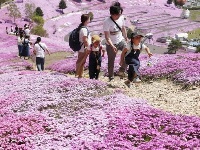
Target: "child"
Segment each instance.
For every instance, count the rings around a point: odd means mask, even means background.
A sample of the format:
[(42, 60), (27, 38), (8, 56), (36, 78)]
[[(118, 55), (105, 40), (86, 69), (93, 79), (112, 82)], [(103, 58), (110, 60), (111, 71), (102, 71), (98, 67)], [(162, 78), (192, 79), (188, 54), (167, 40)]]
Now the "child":
[(89, 54), (89, 75), (90, 79), (98, 79), (100, 71), (101, 64), (102, 58), (103, 56), (104, 58), (105, 49), (101, 44), (101, 40), (99, 36), (97, 35), (93, 35), (92, 38), (92, 44), (90, 45)]
[(128, 75), (128, 79), (125, 83), (129, 88), (132, 81), (135, 82), (141, 82), (140, 77), (139, 71), (138, 70), (140, 66), (139, 56), (141, 52), (141, 50), (146, 50), (146, 51), (150, 58), (152, 55), (148, 47), (141, 43), (141, 40), (143, 36), (143, 34), (138, 31), (136, 33), (136, 31), (131, 34), (131, 40), (128, 44), (126, 48), (125, 47), (121, 55), (120, 65), (122, 65), (122, 64), (125, 58), (125, 61), (128, 66), (129, 64)]

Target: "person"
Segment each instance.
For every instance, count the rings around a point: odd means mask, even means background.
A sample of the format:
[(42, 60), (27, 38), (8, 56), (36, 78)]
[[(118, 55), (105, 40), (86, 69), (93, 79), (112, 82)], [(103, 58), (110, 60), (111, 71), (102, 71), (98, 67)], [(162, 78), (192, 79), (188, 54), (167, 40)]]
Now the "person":
[(149, 56), (150, 58), (152, 55), (152, 53), (151, 53), (149, 48), (145, 45), (141, 43), (142, 37), (144, 37), (143, 33), (139, 31), (134, 31), (131, 35), (131, 40), (128, 44), (126, 48), (125, 47), (123, 51), (122, 52), (120, 61), (120, 65), (122, 65), (124, 61), (125, 61), (128, 66), (129, 66), (128, 71), (128, 79), (125, 83), (129, 88), (132, 81), (135, 82), (141, 82), (141, 79), (140, 74), (138, 68), (139, 70), (140, 65), (139, 56), (142, 50), (145, 50)]
[(50, 56), (50, 53), (48, 49), (47, 48), (46, 44), (41, 42), (41, 37), (37, 37), (36, 41), (34, 45), (34, 49), (33, 52), (36, 56), (36, 64), (38, 71), (44, 71), (45, 57), (45, 52), (47, 52)]
[(6, 27), (6, 34), (8, 34), (8, 27)]
[(80, 50), (78, 52), (78, 58), (76, 62), (76, 72), (75, 76), (79, 78), (82, 78), (83, 74), (83, 71), (86, 59), (87, 50), (89, 50), (89, 47), (91, 43), (91, 36), (89, 31), (87, 27), (87, 26), (90, 21), (90, 16), (87, 14), (82, 14), (81, 17), (81, 23), (78, 28), (80, 28), (79, 35), (79, 40), (82, 44), (83, 43)]
[(16, 35), (17, 37), (18, 33), (18, 29), (19, 29), (17, 25), (15, 27), (15, 32), (14, 32)]
[(14, 32), (13, 27), (12, 25), (11, 27), (11, 33), (13, 33)]
[(89, 56), (89, 75), (90, 79), (98, 79), (100, 71), (101, 63), (102, 61), (102, 57), (104, 57), (105, 51), (105, 46), (101, 45), (101, 38), (97, 35), (93, 35), (92, 38), (92, 44), (90, 45)]
[[(113, 80), (114, 78), (114, 63), (116, 55), (119, 49), (121, 51), (126, 47), (127, 43), (126, 41), (128, 41), (127, 35), (125, 27), (125, 21), (123, 16), (122, 15), (123, 10), (121, 7), (119, 2), (118, 2), (116, 3), (110, 7), (110, 17), (106, 18), (103, 24), (103, 30), (105, 35), (106, 43), (106, 49), (108, 57), (108, 73), (109, 81)], [(122, 66), (119, 69), (119, 75), (122, 75), (125, 71), (127, 66), (124, 61)]]
[(23, 40), (24, 42), (23, 34), (20, 34), (18, 37), (18, 43), (17, 41), (18, 47), (18, 56), (21, 57), (23, 46)]
[[(24, 59), (28, 59), (30, 58), (30, 44), (32, 44), (30, 41), (28, 36), (25, 36), (25, 37), (22, 44), (23, 44), (23, 47), (22, 52), (20, 56), (21, 56), (20, 59), (23, 55)], [(27, 57), (28, 58), (26, 58), (26, 57)]]
[(30, 40), (30, 31), (29, 26), (26, 26), (24, 32), (25, 36), (27, 36)]

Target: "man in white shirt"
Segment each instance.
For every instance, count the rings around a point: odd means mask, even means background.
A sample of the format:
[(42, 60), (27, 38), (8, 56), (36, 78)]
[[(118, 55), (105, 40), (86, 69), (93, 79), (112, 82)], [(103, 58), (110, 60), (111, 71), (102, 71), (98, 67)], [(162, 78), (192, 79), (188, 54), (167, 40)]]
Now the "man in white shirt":
[(45, 43), (41, 43), (41, 37), (37, 37), (36, 44), (35, 42), (34, 49), (34, 53), (36, 56), (36, 64), (38, 71), (42, 71), (44, 70), (45, 56), (45, 51), (47, 51), (50, 56), (50, 54), (49, 50), (48, 50), (46, 45)]
[[(114, 63), (116, 55), (119, 49), (121, 51), (126, 47), (127, 35), (125, 27), (125, 23), (124, 18), (121, 14), (122, 12), (122, 8), (119, 6), (112, 6), (111, 5), (110, 10), (111, 17), (106, 18), (103, 25), (103, 29), (105, 34), (106, 44), (106, 49), (108, 56), (108, 75), (110, 82), (113, 78), (114, 80)], [(119, 68), (119, 72), (124, 72), (127, 66), (124, 61), (122, 66)]]

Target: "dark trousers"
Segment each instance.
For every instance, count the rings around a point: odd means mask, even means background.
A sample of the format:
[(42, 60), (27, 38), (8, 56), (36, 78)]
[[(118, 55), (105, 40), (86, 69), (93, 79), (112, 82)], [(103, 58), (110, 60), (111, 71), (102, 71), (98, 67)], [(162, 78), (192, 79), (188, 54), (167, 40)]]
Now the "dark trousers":
[(135, 75), (140, 76), (139, 69), (140, 65), (140, 61), (135, 59), (134, 58), (134, 63), (133, 64), (129, 64), (128, 75), (128, 79), (129, 81), (133, 81)]
[(18, 50), (19, 54), (17, 55), (21, 56), (23, 48), (23, 45), (18, 45)]
[[(114, 66), (116, 54), (112, 49), (113, 48), (109, 45), (106, 45), (106, 49), (108, 57), (108, 75), (109, 77), (113, 77), (114, 75)], [(120, 43), (116, 45), (117, 49), (122, 51), (126, 46), (126, 42), (124, 40), (120, 42)], [(120, 72), (125, 72), (126, 68), (127, 68), (127, 66), (125, 62), (125, 60), (122, 65), (119, 69)]]
[(45, 58), (40, 57), (36, 57), (36, 64), (38, 71), (43, 71), (44, 70), (44, 66)]
[(92, 66), (90, 67), (89, 68), (89, 73), (90, 79), (95, 79), (93, 78), (98, 79), (100, 71), (100, 68), (98, 71), (97, 66)]

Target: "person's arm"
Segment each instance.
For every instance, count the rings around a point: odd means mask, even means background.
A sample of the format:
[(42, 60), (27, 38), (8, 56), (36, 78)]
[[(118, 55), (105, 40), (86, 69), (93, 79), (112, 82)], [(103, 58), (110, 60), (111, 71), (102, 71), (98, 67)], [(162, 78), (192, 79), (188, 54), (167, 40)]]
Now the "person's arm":
[(117, 49), (113, 44), (110, 38), (110, 34), (109, 31), (104, 31), (105, 37), (105, 38), (107, 42), (112, 48), (114, 52), (117, 52)]
[(128, 41), (127, 34), (127, 32), (125, 26), (122, 27), (122, 31), (123, 37), (124, 37), (126, 41)]
[(123, 64), (125, 55), (128, 50), (127, 48), (124, 48), (121, 54), (120, 63), (119, 63), (121, 67), (122, 65)]
[(145, 47), (145, 50), (149, 56), (150, 58), (153, 54), (149, 51), (151, 50), (147, 47)]

